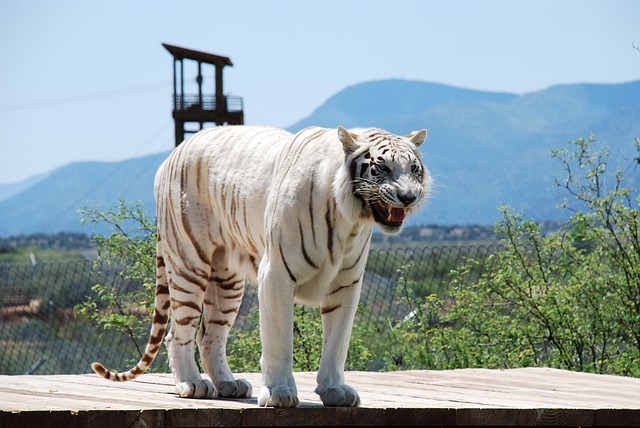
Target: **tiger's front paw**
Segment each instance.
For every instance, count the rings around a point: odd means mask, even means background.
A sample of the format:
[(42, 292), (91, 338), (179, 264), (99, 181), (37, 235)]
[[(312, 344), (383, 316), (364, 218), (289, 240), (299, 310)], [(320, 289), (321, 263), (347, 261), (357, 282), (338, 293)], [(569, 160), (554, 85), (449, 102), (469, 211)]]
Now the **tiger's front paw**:
[(261, 388), (258, 400), (259, 407), (297, 407), (299, 403), (299, 400), (297, 396), (297, 392), (291, 387), (283, 385), (279, 385), (271, 388), (264, 386)]
[(230, 398), (247, 398), (251, 397), (252, 393), (252, 386), (248, 381), (241, 379), (238, 380), (227, 381), (221, 382), (217, 382), (216, 385), (217, 392), (219, 397)]
[(359, 395), (355, 389), (345, 384), (331, 387), (319, 395), (322, 401), (325, 406), (340, 407), (357, 407), (360, 403)]
[(192, 382), (181, 382), (176, 385), (176, 391), (180, 397), (187, 398), (213, 398), (217, 396), (217, 392), (215, 388), (212, 383), (208, 380), (199, 379)]

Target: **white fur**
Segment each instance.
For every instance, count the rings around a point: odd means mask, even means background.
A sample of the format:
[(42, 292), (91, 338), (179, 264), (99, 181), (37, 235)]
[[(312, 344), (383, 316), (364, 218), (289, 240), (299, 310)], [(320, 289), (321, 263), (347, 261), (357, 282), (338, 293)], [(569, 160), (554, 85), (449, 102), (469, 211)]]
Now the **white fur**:
[[(349, 339), (358, 302), (374, 220), (368, 206), (355, 196), (348, 163), (373, 146), (360, 133), (368, 130), (354, 131), (308, 128), (293, 136), (284, 130), (262, 127), (222, 127), (202, 131), (181, 145), (159, 169), (155, 186), (159, 233), (158, 254), (165, 262), (173, 309), (171, 328), (167, 340), (171, 364), (179, 394), (186, 397), (246, 396), (252, 392), (245, 382), (234, 380), (226, 361), (226, 339), (241, 299), (241, 290), (222, 287), (210, 278), (236, 276), (258, 282), (263, 383), (257, 400), (261, 406), (296, 406), (298, 401), (293, 372), (293, 301), (322, 307), (323, 311), (323, 348), (316, 391), (328, 406), (356, 406), (360, 401), (356, 390), (344, 384), (344, 367)], [(395, 185), (426, 197), (427, 181), (421, 183), (409, 177), (408, 164), (401, 162)], [(192, 306), (201, 307), (204, 301), (203, 327), (197, 335), (204, 366), (212, 382), (202, 379), (195, 363), (193, 340), (199, 314)], [(414, 157), (418, 156), (416, 148), (426, 137), (425, 131), (398, 138), (403, 148)], [(179, 302), (192, 301), (191, 307)]]

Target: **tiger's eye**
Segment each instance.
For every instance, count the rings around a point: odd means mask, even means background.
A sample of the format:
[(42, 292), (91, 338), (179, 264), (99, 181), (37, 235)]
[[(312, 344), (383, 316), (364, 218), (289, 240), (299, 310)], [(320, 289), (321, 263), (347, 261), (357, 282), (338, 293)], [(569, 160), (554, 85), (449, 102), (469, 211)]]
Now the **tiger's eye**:
[(387, 174), (391, 173), (391, 169), (385, 165), (384, 164), (380, 164), (382, 165), (379, 165), (379, 169), (384, 173), (388, 173)]

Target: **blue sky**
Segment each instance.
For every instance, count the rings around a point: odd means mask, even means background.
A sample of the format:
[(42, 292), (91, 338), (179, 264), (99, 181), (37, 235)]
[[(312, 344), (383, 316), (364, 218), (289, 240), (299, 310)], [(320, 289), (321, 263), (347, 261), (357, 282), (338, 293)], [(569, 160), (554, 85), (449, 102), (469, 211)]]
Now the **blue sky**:
[(305, 117), (335, 93), (356, 83), (389, 78), (413, 79), (481, 90), (520, 93), (536, 91), (557, 84), (588, 83), (618, 83), (640, 80), (640, 52), (631, 46), (640, 46), (640, 2), (633, 0), (569, 1), (380, 1), (376, 0), (270, 1), (218, 1), (114, 0), (109, 2), (24, 0), (3, 0), (0, 4), (0, 183), (16, 182), (75, 161), (93, 160), (114, 161), (168, 150), (173, 147), (173, 124), (171, 116), (172, 60), (161, 42), (229, 56), (235, 67), (225, 69), (225, 92), (244, 97), (246, 123), (286, 127)]

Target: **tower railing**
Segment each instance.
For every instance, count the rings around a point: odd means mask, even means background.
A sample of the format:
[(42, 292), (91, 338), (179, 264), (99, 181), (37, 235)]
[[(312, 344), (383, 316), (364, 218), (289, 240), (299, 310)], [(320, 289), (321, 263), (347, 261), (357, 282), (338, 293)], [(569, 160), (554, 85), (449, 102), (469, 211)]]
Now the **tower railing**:
[[(204, 95), (200, 96), (196, 95), (177, 95), (172, 96), (173, 102), (173, 107), (175, 111), (198, 110), (208, 110), (212, 111), (217, 110), (217, 99), (216, 95)], [(239, 112), (243, 111), (243, 98), (238, 96), (226, 96), (222, 97), (226, 100), (226, 112)]]

